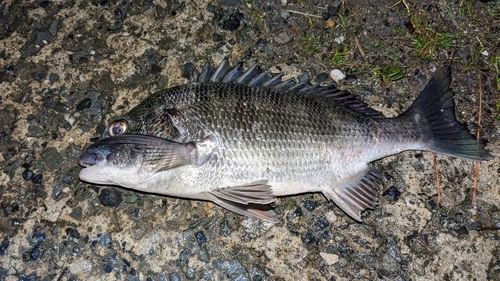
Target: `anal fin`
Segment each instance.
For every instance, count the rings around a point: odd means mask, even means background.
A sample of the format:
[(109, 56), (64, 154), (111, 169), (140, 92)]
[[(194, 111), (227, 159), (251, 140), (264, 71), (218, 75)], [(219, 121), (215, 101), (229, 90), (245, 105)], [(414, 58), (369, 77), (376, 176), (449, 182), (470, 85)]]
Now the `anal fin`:
[(276, 198), (273, 193), (271, 186), (267, 184), (267, 180), (262, 180), (243, 185), (221, 188), (208, 192), (211, 201), (221, 206), (222, 207), (234, 212), (245, 216), (279, 222), (274, 216), (274, 214), (271, 209), (267, 204), (274, 202)]
[(363, 170), (354, 177), (351, 184), (344, 186), (337, 186), (322, 192), (330, 200), (331, 200), (347, 214), (356, 220), (361, 222), (361, 212), (367, 209), (372, 209), (376, 206), (379, 187), (381, 180), (380, 174), (374, 169), (368, 167)]

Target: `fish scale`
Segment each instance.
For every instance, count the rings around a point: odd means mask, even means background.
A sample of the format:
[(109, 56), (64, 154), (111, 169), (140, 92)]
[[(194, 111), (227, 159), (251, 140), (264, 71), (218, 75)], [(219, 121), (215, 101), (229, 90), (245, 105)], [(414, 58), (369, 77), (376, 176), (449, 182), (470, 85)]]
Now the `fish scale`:
[[(276, 197), (309, 192), (321, 192), (354, 219), (361, 220), (361, 212), (375, 206), (381, 175), (367, 165), (375, 160), (407, 150), (426, 150), (474, 160), (488, 160), (492, 157), (485, 149), (485, 141), (475, 139), (463, 124), (455, 120), (453, 94), (450, 89), (451, 75), (447, 67), (439, 70), (410, 108), (400, 116), (389, 118), (370, 108), (358, 98), (331, 86), (315, 86), (307, 82), (298, 83), (293, 80), (281, 81), (281, 76), (272, 76), (254, 66), (247, 71), (224, 62), (216, 69), (207, 65), (195, 82), (154, 93), (124, 116), (119, 117), (109, 124), (100, 140), (90, 146), (79, 162), (85, 167), (80, 173), (81, 180), (99, 184), (112, 184), (148, 192), (195, 199), (208, 200), (237, 213), (251, 217), (275, 219), (269, 205)], [(122, 159), (124, 154), (133, 159)], [(112, 132), (125, 132), (117, 136)]]

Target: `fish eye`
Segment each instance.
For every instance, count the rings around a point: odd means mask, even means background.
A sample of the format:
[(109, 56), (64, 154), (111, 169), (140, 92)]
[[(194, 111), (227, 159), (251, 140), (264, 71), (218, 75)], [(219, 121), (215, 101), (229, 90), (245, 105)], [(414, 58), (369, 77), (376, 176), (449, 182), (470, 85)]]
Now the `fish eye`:
[(126, 121), (122, 120), (117, 120), (119, 121), (115, 121), (109, 125), (109, 134), (112, 136), (117, 136), (122, 134), (126, 132), (128, 125)]

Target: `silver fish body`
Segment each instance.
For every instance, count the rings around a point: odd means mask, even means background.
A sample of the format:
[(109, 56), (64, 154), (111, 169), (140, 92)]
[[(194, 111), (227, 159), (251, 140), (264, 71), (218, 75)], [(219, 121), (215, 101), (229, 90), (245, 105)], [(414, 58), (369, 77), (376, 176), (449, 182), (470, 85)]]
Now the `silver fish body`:
[(255, 67), (247, 71), (224, 62), (216, 69), (207, 66), (199, 76), (197, 82), (179, 86), (155, 93), (127, 114), (110, 123), (101, 139), (89, 147), (79, 162), (85, 167), (79, 175), (82, 180), (95, 183), (116, 185), (159, 194), (212, 201), (230, 210), (247, 216), (272, 219), (272, 213), (266, 205), (274, 201), (275, 197), (310, 192), (321, 192), (356, 220), (361, 220), (361, 211), (375, 206), (381, 176), (367, 164), (378, 159), (407, 150), (425, 150), (475, 160), (486, 160), (492, 157), (484, 148), (486, 142), (477, 140), (455, 118), (453, 108), (453, 94), (450, 89), (451, 75), (448, 69), (439, 70), (411, 107), (403, 115), (388, 119), (355, 97), (332, 86), (322, 87), (290, 80), (282, 81), (280, 76), (271, 76)]

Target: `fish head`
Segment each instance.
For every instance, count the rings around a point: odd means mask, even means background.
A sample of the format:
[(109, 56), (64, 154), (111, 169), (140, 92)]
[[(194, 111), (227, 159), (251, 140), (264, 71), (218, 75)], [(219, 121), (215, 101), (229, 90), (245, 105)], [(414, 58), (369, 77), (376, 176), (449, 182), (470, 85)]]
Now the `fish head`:
[(196, 164), (201, 161), (199, 159), (199, 154), (194, 143), (178, 143), (152, 136), (123, 134), (123, 135), (101, 139), (89, 146), (78, 162), (84, 167), (80, 172), (79, 176), (82, 181), (96, 184), (109, 185), (116, 185), (130, 188), (139, 189), (146, 186), (148, 182), (157, 174), (162, 171), (176, 168), (183, 165)]
[(124, 134), (138, 134), (154, 136), (176, 141), (184, 141), (186, 138), (186, 130), (182, 122), (183, 118), (180, 112), (176, 108), (176, 104), (172, 101), (160, 95), (153, 95), (144, 101), (129, 112), (127, 114), (113, 118), (108, 124), (101, 138), (107, 138), (117, 136)]

